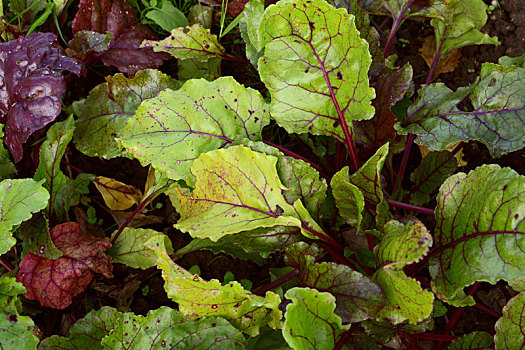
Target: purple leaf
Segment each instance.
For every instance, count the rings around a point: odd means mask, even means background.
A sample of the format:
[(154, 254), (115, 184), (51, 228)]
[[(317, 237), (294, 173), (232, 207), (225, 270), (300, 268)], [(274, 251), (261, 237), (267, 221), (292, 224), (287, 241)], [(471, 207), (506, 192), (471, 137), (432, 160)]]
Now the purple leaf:
[(139, 71), (148, 68), (155, 68), (161, 65), (169, 56), (163, 53), (156, 53), (150, 48), (138, 48), (144, 39), (156, 40), (156, 36), (144, 25), (139, 23), (133, 7), (125, 0), (80, 0), (79, 9), (73, 21), (72, 30), (75, 37), (73, 41), (84, 31), (96, 32), (104, 34), (108, 32), (112, 35), (108, 49), (102, 52), (92, 51), (89, 60), (100, 58), (104, 64), (117, 67), (122, 72), (133, 75)]
[(64, 51), (58, 44), (57, 37), (51, 33), (36, 33), (0, 44), (0, 73), (2, 77), (0, 81), (0, 123), (5, 123), (5, 141), (16, 162), (21, 161), (23, 154), (22, 146), (33, 132), (41, 129), (56, 118), (61, 111), (62, 105), (61, 96), (66, 92), (66, 85), (63, 75), (53, 70), (67, 70), (79, 75), (84, 69), (80, 62), (75, 59), (67, 57)]

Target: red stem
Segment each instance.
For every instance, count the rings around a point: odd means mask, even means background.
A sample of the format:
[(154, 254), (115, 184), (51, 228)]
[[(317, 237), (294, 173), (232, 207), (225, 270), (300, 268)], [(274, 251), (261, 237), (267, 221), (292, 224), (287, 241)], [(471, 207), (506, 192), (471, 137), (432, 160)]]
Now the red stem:
[(477, 303), (476, 302), (475, 307), (495, 317), (500, 318), (501, 318), (502, 314), (482, 304)]
[[(451, 318), (445, 329), (442, 334), (444, 336), (448, 336), (449, 332), (450, 332), (457, 322), (462, 313), (465, 308), (466, 307), (459, 307)], [(480, 285), (480, 282), (476, 282), (475, 284), (470, 287), (467, 293), (468, 296), (472, 296)], [(434, 350), (440, 350), (443, 346), (446, 340), (442, 340), (438, 342), (434, 348)]]
[(413, 205), (396, 201), (394, 200), (387, 199), (388, 204), (394, 207), (405, 209), (423, 214), (428, 215), (434, 215), (434, 209), (426, 208)]
[(451, 341), (455, 340), (459, 337), (457, 336), (448, 335), (429, 333), (414, 333), (413, 336), (420, 339), (424, 339), (436, 341)]
[(14, 266), (2, 256), (1, 258), (0, 256), (0, 265), (1, 265), (8, 270), (6, 271), (10, 271), (14, 270)]
[(255, 289), (252, 293), (256, 295), (262, 296), (267, 292), (271, 290), (276, 287), (281, 285), (299, 275), (299, 271), (298, 269), (294, 269), (288, 273), (276, 279), (276, 280)]
[(63, 158), (62, 163), (63, 163), (67, 166), (73, 169), (79, 173), (81, 174), (85, 174), (85, 172), (76, 167), (65, 160)]
[(353, 323), (350, 328), (341, 335), (341, 337), (334, 347), (334, 350), (338, 350), (342, 349), (345, 344), (351, 336), (353, 332), (357, 326), (357, 323)]
[(377, 29), (377, 30), (379, 33), (388, 22), (391, 18), (392, 17), (386, 17), (382, 22)]
[(415, 1), (416, 0), (410, 0), (410, 1), (405, 7), (400, 14), (396, 19), (393, 24), (392, 29), (389, 35), (389, 37), (385, 46), (384, 53), (385, 57), (386, 57), (390, 47), (396, 34), (399, 27), (403, 20), (403, 18), (406, 12), (412, 5)]
[(331, 237), (325, 234), (323, 234), (311, 228), (305, 223), (303, 222), (301, 227), (307, 231), (311, 233), (325, 242), (331, 245), (332, 248), (336, 250), (339, 254), (343, 254), (344, 252), (344, 246), (335, 240)]
[(220, 58), (227, 60), (239, 62), (246, 63), (250, 63), (250, 61), (245, 59), (240, 58), (229, 54), (224, 54), (220, 56), (222, 57)]
[(314, 163), (310, 160), (300, 155), (281, 146), (268, 141), (263, 141), (264, 143), (268, 145), (276, 148), (280, 151), (286, 155), (303, 161), (307, 163), (315, 169), (319, 171), (321, 171), (320, 167), (316, 164)]
[(367, 240), (368, 246), (370, 251), (373, 251), (375, 247), (375, 243), (374, 241), (375, 237), (371, 234), (367, 234)]
[(409, 134), (407, 140), (407, 142), (406, 147), (404, 151), (403, 156), (401, 163), (392, 192), (395, 192), (400, 185), (401, 185), (408, 162), (409, 156), (415, 136), (414, 134)]

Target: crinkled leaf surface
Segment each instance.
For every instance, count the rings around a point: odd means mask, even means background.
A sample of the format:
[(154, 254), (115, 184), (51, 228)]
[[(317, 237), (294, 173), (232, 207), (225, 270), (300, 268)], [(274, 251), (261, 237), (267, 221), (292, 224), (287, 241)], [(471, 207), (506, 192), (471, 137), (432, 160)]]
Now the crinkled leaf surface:
[(33, 332), (35, 326), (33, 320), (28, 316), (21, 316), (19, 313), (22, 307), (21, 303), (17, 296), (24, 293), (25, 289), (22, 284), (16, 282), (14, 278), (1, 276), (0, 281), (0, 347), (4, 349), (35, 349), (39, 341), (38, 337)]
[(16, 235), (22, 242), (22, 256), (24, 256), (30, 252), (36, 255), (51, 259), (56, 259), (62, 256), (62, 252), (52, 242), (49, 230), (49, 223), (43, 213), (41, 212), (35, 214), (28, 220), (23, 222), (16, 231)]
[[(16, 173), (16, 169), (13, 163), (11, 162), (8, 150), (3, 147), (3, 143), (1, 141), (0, 144), (0, 181), (9, 178)], [(4, 135), (3, 130), (4, 125), (0, 123), (0, 138), (3, 138)]]
[(440, 299), (455, 306), (474, 305), (473, 297), (464, 295), (463, 288), (477, 281), (484, 281), (494, 284), (501, 279), (511, 282), (522, 280), (525, 275), (525, 178), (509, 168), (501, 168), (497, 165), (485, 165), (477, 168), (468, 174), (460, 173), (453, 175), (444, 182), (438, 195), (435, 213), (437, 224), (434, 235), (436, 252), (431, 259), (429, 268), (432, 279), (432, 289)]
[(373, 118), (374, 109), (369, 103), (374, 97), (374, 90), (368, 86), (368, 70), (371, 60), (366, 41), (360, 38), (354, 23), (354, 18), (343, 9), (337, 10), (323, 0), (303, 1), (284, 0), (267, 8), (259, 28), (259, 38), (265, 53), (258, 63), (261, 79), (266, 85), (272, 97), (270, 111), (274, 119), (290, 133), (308, 133), (333, 136), (344, 142), (345, 138), (340, 123), (344, 122), (350, 130), (353, 121)]
[(72, 23), (72, 30), (74, 35), (85, 30), (97, 32), (103, 34), (109, 32), (112, 36), (107, 51), (96, 53), (96, 57), (99, 57), (105, 65), (115, 66), (122, 72), (132, 75), (143, 69), (150, 68), (155, 68), (161, 65), (167, 57), (161, 53), (156, 53), (152, 50), (147, 48), (139, 48), (142, 41), (146, 39), (156, 39), (156, 36), (144, 25), (139, 22), (134, 9), (126, 0), (80, 0), (78, 7), (78, 11)]
[[(160, 239), (164, 239), (164, 245), (167, 253), (172, 254), (173, 250), (171, 242), (167, 236), (161, 233), (151, 229), (134, 229), (126, 227), (121, 233), (113, 245), (107, 252), (107, 254), (113, 257), (113, 263), (121, 263), (134, 268), (146, 269), (156, 265), (157, 258), (154, 252), (145, 245), (148, 240), (159, 235)], [(117, 229), (112, 236), (116, 235)]]
[(43, 186), (49, 191), (50, 197), (48, 209), (48, 217), (53, 218), (53, 209), (61, 204), (57, 199), (57, 194), (68, 180), (64, 174), (60, 169), (60, 165), (62, 158), (65, 154), (66, 148), (72, 138), (75, 127), (73, 118), (71, 115), (66, 121), (53, 124), (48, 130), (46, 139), (40, 148), (40, 153), (39, 164), (34, 176), (34, 180), (45, 180)]
[[(234, 146), (226, 149), (217, 150), (202, 154), (192, 165), (192, 174), (196, 177), (195, 188), (192, 192), (178, 190), (177, 199), (180, 210), (181, 218), (175, 226), (182, 231), (190, 233), (193, 237), (206, 238), (216, 241), (223, 236), (261, 227), (285, 226), (302, 228), (304, 221), (315, 229), (322, 231), (309, 215), (308, 211), (303, 207), (300, 200), (296, 201), (293, 206), (287, 203), (281, 192), (285, 188), (278, 177), (275, 166), (278, 158), (253, 151), (243, 146)], [(312, 236), (307, 231), (305, 235)]]
[(187, 317), (195, 318), (205, 316), (219, 316), (231, 321), (236, 328), (252, 336), (259, 334), (259, 327), (268, 324), (274, 329), (279, 326), (282, 314), (279, 308), (280, 297), (272, 292), (267, 292), (265, 297), (257, 296), (245, 290), (238, 282), (234, 281), (224, 286), (217, 280), (205, 281), (197, 275), (191, 273), (174, 263), (166, 252), (162, 242), (158, 237), (154, 237), (146, 244), (157, 253), (157, 267), (162, 270), (166, 292), (171, 299), (178, 303), (180, 312)]
[(66, 56), (64, 51), (58, 44), (57, 37), (51, 33), (34, 33), (24, 37), (0, 44), (0, 72), (3, 77), (3, 82), (0, 86), (0, 123), (5, 124), (5, 142), (16, 162), (21, 161), (23, 154), (22, 146), (33, 132), (39, 130), (52, 121), (60, 114), (62, 107), (61, 97), (66, 91), (65, 81), (61, 73), (54, 71), (59, 70), (71, 71), (78, 75), (85, 68), (77, 60)]
[(84, 61), (85, 60), (92, 55), (96, 53), (101, 53), (108, 50), (109, 48), (110, 41), (112, 37), (112, 33), (99, 33), (95, 31), (87, 30), (81, 30), (75, 34), (74, 38), (69, 41), (67, 51), (70, 56), (77, 58)]
[[(478, 140), (486, 144), (492, 155), (497, 156), (523, 148), (525, 143), (525, 68), (514, 66), (505, 67), (490, 63), (483, 63), (478, 82), (468, 87), (460, 88), (454, 93), (442, 83), (433, 84), (425, 86), (418, 91), (419, 97), (416, 103), (408, 109), (407, 116), (401, 125), (396, 127), (401, 133), (405, 134), (409, 132), (418, 135), (416, 142), (422, 145), (428, 146), (430, 150), (441, 151), (459, 141)], [(474, 110), (465, 112), (456, 107), (470, 92)]]
[(151, 48), (156, 52), (167, 52), (172, 56), (179, 59), (187, 59), (192, 58), (201, 61), (207, 61), (213, 58), (220, 58), (224, 53), (224, 49), (218, 41), (216, 35), (211, 34), (210, 30), (199, 24), (195, 24), (191, 26), (172, 29), (170, 36), (160, 41), (150, 40), (146, 40), (141, 44), (141, 48)]
[(40, 301), (41, 305), (58, 309), (63, 309), (70, 305), (73, 297), (82, 292), (90, 283), (94, 272), (101, 273), (107, 278), (112, 278), (112, 263), (110, 258), (103, 253), (112, 245), (107, 238), (101, 239), (89, 237), (82, 233), (78, 223), (69, 222), (56, 226), (50, 231), (51, 238), (56, 247), (62, 251), (63, 256), (55, 260), (48, 259), (29, 252), (20, 263), (17, 280), (23, 283), (27, 290), (24, 295), (27, 299)]
[[(376, 219), (378, 226), (382, 227), (388, 220), (390, 216), (387, 204), (383, 194), (381, 182), (381, 171), (389, 150), (389, 144), (387, 143), (380, 147), (374, 155), (355, 173), (348, 177), (349, 168), (345, 167), (333, 176), (331, 183), (335, 200), (341, 214), (349, 223), (357, 228), (359, 232), (370, 227), (362, 227), (362, 222), (365, 216), (371, 216), (367, 211), (363, 210), (365, 205), (369, 205), (376, 210), (377, 214)], [(367, 223), (374, 219), (367, 219)]]
[(457, 161), (451, 152), (445, 151), (440, 152), (432, 152), (428, 153), (419, 165), (410, 176), (411, 181), (415, 184), (411, 188), (408, 197), (411, 204), (420, 205), (426, 203), (430, 200), (430, 196), (443, 182), (447, 178), (454, 173), (457, 167)]
[(71, 328), (69, 337), (52, 336), (44, 339), (39, 345), (38, 350), (73, 350), (88, 349), (95, 350), (102, 349), (101, 340), (108, 336), (122, 320), (124, 314), (113, 308), (106, 306), (97, 311), (92, 310), (83, 318), (77, 321)]
[(238, 139), (247, 138), (260, 141), (262, 128), (269, 122), (269, 116), (266, 103), (258, 91), (239, 85), (232, 77), (222, 77), (212, 82), (201, 79), (187, 81), (178, 91), (164, 90), (156, 97), (143, 102), (139, 107), (135, 115), (129, 119), (121, 135), (121, 144), (144, 165), (152, 164), (155, 169), (166, 174), (173, 179), (184, 179), (191, 184), (190, 168), (193, 161), (202, 153), (222, 147)]
[(78, 117), (76, 124), (77, 128), (74, 135), (74, 141), (77, 148), (83, 153), (89, 156), (103, 157), (107, 159), (116, 157), (123, 154), (120, 150), (115, 138), (119, 137), (129, 118), (133, 116), (138, 107), (144, 100), (154, 97), (161, 91), (167, 88), (175, 89), (180, 86), (175, 80), (157, 70), (147, 69), (137, 73), (133, 78), (126, 78), (122, 73), (106, 77), (106, 82), (99, 85), (92, 90), (86, 99), (73, 104), (73, 111)]
[(334, 313), (336, 302), (332, 294), (325, 292), (322, 293), (317, 290), (308, 288), (294, 288), (286, 291), (286, 298), (291, 300), (291, 303), (286, 306), (285, 319), (283, 329), (283, 336), (292, 349), (334, 349), (342, 333), (349, 329), (351, 325), (342, 325), (341, 318)]
[[(451, 342), (450, 347), (449, 345), (448, 350), (485, 350), (494, 349), (494, 344), (493, 337), (489, 333), (483, 332), (474, 332), (463, 336)], [(509, 349), (508, 347), (504, 349)]]
[(374, 318), (384, 305), (384, 296), (380, 288), (367, 277), (358, 272), (352, 270), (347, 266), (335, 263), (329, 262), (316, 263), (316, 259), (321, 256), (320, 251), (314, 246), (310, 246), (303, 242), (295, 244), (287, 249), (284, 259), (286, 265), (299, 269), (298, 281), (300, 285), (331, 293), (336, 299), (336, 305), (335, 313), (346, 323), (353, 323), (362, 321), (370, 318)]
[(112, 210), (127, 210), (135, 204), (139, 204), (142, 198), (142, 194), (140, 190), (134, 186), (128, 185), (113, 179), (101, 176), (97, 176), (95, 184), (96, 188), (98, 189), (102, 196), (106, 205)]
[(525, 318), (525, 292), (522, 292), (511, 299), (503, 309), (503, 315), (497, 322), (495, 326), (496, 331), (495, 340), (496, 350), (519, 350), (525, 348), (525, 326), (524, 322)]
[(164, 307), (149, 311), (146, 317), (125, 312), (120, 318), (114, 330), (101, 341), (105, 349), (127, 349), (131, 350), (154, 349), (245, 349), (245, 339), (242, 333), (236, 329), (225, 319), (218, 317), (205, 317), (195, 320), (184, 317), (179, 311)]
[(429, 317), (433, 308), (434, 295), (430, 291), (422, 290), (420, 283), (414, 279), (407, 277), (403, 270), (406, 265), (419, 261), (427, 254), (432, 243), (432, 237), (424, 225), (418, 221), (405, 224), (392, 220), (385, 225), (385, 235), (374, 251), (379, 269), (372, 275), (372, 280), (380, 286), (386, 298), (386, 306), (376, 315), (377, 319), (386, 319), (395, 325), (406, 320), (411, 324), (415, 324)]
[(372, 102), (376, 112), (373, 118), (369, 120), (358, 121), (354, 124), (355, 128), (356, 142), (364, 145), (367, 149), (376, 150), (386, 142), (393, 141), (396, 137), (396, 132), (393, 126), (397, 123), (397, 118), (391, 111), (391, 107), (397, 102), (401, 100), (410, 86), (413, 73), (411, 65), (408, 63), (402, 67), (397, 69), (386, 75), (379, 76), (374, 86), (376, 93), (376, 97)]
[(42, 181), (37, 182), (31, 179), (18, 179), (12, 180), (8, 179), (0, 182), (0, 255), (9, 251), (16, 241), (11, 235), (13, 227), (31, 218), (34, 213), (44, 209), (47, 205), (49, 198), (49, 194), (46, 189), (42, 187)]

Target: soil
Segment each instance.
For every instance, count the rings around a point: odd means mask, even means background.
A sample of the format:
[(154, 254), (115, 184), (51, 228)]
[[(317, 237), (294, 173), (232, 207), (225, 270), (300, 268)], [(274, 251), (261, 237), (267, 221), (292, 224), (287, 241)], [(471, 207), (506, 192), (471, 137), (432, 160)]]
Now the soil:
[[(482, 45), (462, 48), (460, 62), (454, 72), (441, 74), (434, 82), (442, 82), (453, 89), (473, 83), (479, 73), (482, 62), (496, 62), (502, 55), (517, 56), (525, 53), (525, 0), (500, 0), (499, 4), (489, 16), (488, 22), (483, 31), (498, 37), (501, 42), (500, 46)], [(263, 267), (222, 254), (215, 255), (207, 251), (188, 253), (176, 262), (186, 269), (198, 264), (204, 279), (222, 279), (227, 271), (232, 271), (237, 280), (250, 279), (256, 287), (269, 281), (268, 268), (279, 265), (279, 256), (273, 257), (268, 265)], [(164, 292), (164, 282), (156, 268), (141, 273), (119, 266), (115, 270), (115, 279), (107, 282), (113, 288), (122, 286), (131, 280), (137, 281), (128, 299), (129, 310), (141, 314), (163, 305), (173, 305)], [(143, 189), (147, 173), (147, 169), (141, 167), (139, 162), (125, 159), (103, 160), (86, 157), (71, 147), (68, 157), (70, 163), (85, 172), (114, 178)], [(406, 21), (401, 27), (391, 51), (400, 57), (399, 66), (410, 61), (414, 70), (416, 88), (424, 82), (428, 67), (418, 52), (425, 38), (434, 33), (428, 22)], [(69, 308), (70, 312), (65, 314), (60, 312), (46, 312), (37, 317), (39, 325), (46, 335), (61, 333), (78, 318), (82, 317), (85, 313), (82, 309), (83, 302), (87, 300), (97, 308), (103, 305), (114, 304), (117, 296), (113, 295), (102, 285), (97, 285), (98, 291), (89, 293)], [(464, 171), (472, 169), (481, 164), (496, 163), (511, 167), (520, 173), (525, 174), (524, 152), (515, 152), (498, 159), (492, 159), (484, 146), (472, 142), (464, 150), (464, 158), (468, 164)], [(161, 196), (155, 200), (163, 204), (163, 208), (153, 213), (164, 218), (163, 222), (151, 228), (167, 233), (172, 239), (175, 251), (191, 241), (189, 235), (176, 231), (172, 226), (175, 221), (176, 213), (165, 196)], [(494, 333), (493, 325), (497, 318), (484, 316), (477, 308), (467, 308), (451, 334), (460, 335), (476, 329)], [(475, 297), (477, 301), (500, 312), (502, 306), (511, 296), (505, 284), (498, 284), (497, 288), (483, 283)], [(257, 74), (249, 63), (245, 69), (237, 62), (224, 61), (222, 67), (223, 74), (230, 74), (242, 82), (261, 84), (253, 77)], [(242, 46), (232, 37), (230, 51), (241, 57)], [(86, 96), (88, 91), (97, 84), (86, 81), (87, 87), (78, 87), (78, 96)], [(107, 230), (113, 222), (110, 215), (102, 214)], [(444, 324), (444, 319), (437, 319), (435, 332), (440, 333)], [(387, 24), (380, 34), (384, 41), (388, 36), (389, 30)], [(394, 160), (394, 169), (398, 168), (400, 160), (397, 156)], [(375, 22), (380, 23), (385, 18), (377, 17)], [(448, 317), (450, 318), (455, 309), (451, 308)], [(412, 164), (418, 164), (416, 155)]]

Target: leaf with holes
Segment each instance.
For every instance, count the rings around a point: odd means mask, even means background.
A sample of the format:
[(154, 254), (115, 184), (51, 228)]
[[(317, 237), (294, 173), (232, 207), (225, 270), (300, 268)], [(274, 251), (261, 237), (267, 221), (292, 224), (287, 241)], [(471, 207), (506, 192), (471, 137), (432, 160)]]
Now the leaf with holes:
[[(428, 146), (430, 150), (441, 151), (459, 141), (478, 140), (484, 143), (488, 148), (493, 156), (497, 156), (521, 149), (525, 146), (525, 68), (514, 66), (502, 66), (491, 63), (483, 63), (478, 81), (468, 87), (460, 88), (454, 93), (442, 83), (425, 86), (418, 91), (419, 97), (417, 102), (408, 109), (407, 116), (401, 124), (396, 125), (396, 129), (402, 134), (411, 133), (418, 135), (416, 142), (422, 145)], [(474, 109), (470, 111), (463, 111), (457, 106), (469, 95)]]
[(311, 238), (318, 238), (311, 230), (316, 230), (320, 236), (325, 235), (321, 228), (315, 223), (298, 198), (291, 206), (283, 196), (282, 192), (285, 188), (278, 177), (275, 166), (278, 158), (253, 151), (243, 146), (234, 146), (226, 149), (213, 151), (201, 155), (192, 165), (192, 174), (196, 177), (195, 188), (191, 193), (181, 189), (177, 190), (177, 206), (180, 210), (181, 218), (174, 227), (184, 232), (189, 232), (193, 237), (206, 238), (216, 241), (223, 236), (262, 227), (286, 226), (293, 227), (299, 227), (305, 235)]
[(374, 283), (367, 277), (358, 272), (354, 271), (347, 266), (331, 262), (322, 262), (318, 263), (315, 261), (323, 256), (317, 247), (301, 242), (293, 245), (287, 248), (284, 258), (286, 265), (291, 266), (299, 270), (299, 285), (331, 293), (336, 299), (336, 305), (335, 312), (345, 323), (356, 323), (370, 318), (374, 318), (379, 311), (384, 307), (384, 295), (379, 286)]
[(270, 121), (266, 103), (260, 93), (237, 83), (232, 77), (222, 77), (211, 82), (202, 79), (187, 81), (178, 91), (164, 90), (157, 97), (144, 101), (139, 107), (134, 116), (129, 119), (121, 134), (120, 140), (123, 146), (144, 165), (152, 164), (155, 169), (166, 174), (172, 179), (184, 179), (187, 183), (192, 184), (190, 170), (191, 164), (202, 153), (222, 147), (244, 138), (260, 141), (262, 128)]
[(22, 304), (17, 295), (23, 294), (26, 291), (22, 284), (16, 282), (14, 278), (2, 276), (0, 278), (0, 347), (4, 349), (36, 349), (39, 339), (35, 334), (38, 330), (33, 321), (29, 316), (21, 316)]
[(259, 59), (258, 67), (261, 78), (270, 92), (271, 98), (270, 111), (274, 119), (290, 133), (309, 133), (336, 137), (341, 141), (345, 140), (344, 128), (352, 129), (352, 121), (372, 118), (374, 110), (370, 103), (374, 96), (374, 90), (370, 88), (367, 75), (371, 60), (366, 41), (360, 38), (354, 23), (354, 18), (343, 9), (337, 10), (322, 0), (284, 0), (267, 7), (259, 28), (259, 39), (264, 50), (264, 56)]
[(18, 179), (14, 180), (5, 180), (0, 183), (0, 255), (5, 254), (15, 245), (16, 241), (12, 236), (12, 228), (31, 218), (34, 213), (43, 209), (47, 206), (49, 198), (49, 194), (46, 189), (42, 186), (43, 181), (37, 182), (31, 179)]
[(283, 329), (283, 335), (289, 346), (295, 349), (334, 349), (340, 338), (343, 333), (350, 328), (350, 324), (343, 325), (340, 317), (335, 314), (336, 302), (334, 296), (329, 293), (307, 288), (294, 288), (287, 291), (285, 296), (292, 302), (286, 306), (285, 319)]
[(108, 178), (98, 175), (94, 184), (101, 194), (107, 207), (112, 210), (124, 210), (128, 209), (134, 205), (140, 203), (142, 198), (142, 194), (140, 190), (133, 186)]
[(221, 58), (225, 51), (215, 35), (211, 34), (210, 30), (199, 24), (195, 24), (191, 26), (172, 29), (170, 36), (160, 41), (150, 40), (146, 40), (141, 44), (141, 48), (151, 48), (156, 52), (165, 52), (178, 59), (196, 59), (203, 62), (215, 58)]
[(156, 237), (150, 240), (147, 244), (157, 254), (157, 267), (162, 270), (162, 274), (165, 281), (165, 290), (171, 299), (178, 303), (180, 312), (187, 317), (196, 318), (206, 316), (218, 316), (229, 320), (235, 327), (251, 336), (257, 335), (261, 326), (268, 324), (274, 329), (280, 326), (281, 312), (279, 308), (280, 300), (279, 296), (271, 292), (267, 292), (265, 297), (257, 296), (245, 290), (238, 282), (234, 281), (224, 286), (217, 280), (206, 281), (197, 275), (191, 273), (174, 263), (166, 252), (162, 242)]
[(429, 291), (422, 289), (419, 282), (407, 276), (403, 270), (406, 265), (420, 261), (428, 252), (432, 243), (432, 236), (421, 222), (417, 221), (404, 224), (393, 220), (386, 223), (384, 236), (380, 243), (375, 247), (374, 252), (379, 269), (375, 272), (371, 279), (381, 287), (386, 299), (386, 306), (375, 316), (377, 320), (387, 320), (395, 325), (407, 320), (414, 325), (430, 317), (433, 307), (434, 295)]
[(88, 349), (101, 349), (101, 341), (113, 331), (122, 319), (123, 314), (114, 308), (105, 306), (97, 311), (93, 310), (75, 323), (69, 331), (70, 337), (63, 337), (55, 335), (45, 339), (40, 343), (38, 349), (45, 350), (56, 350), (61, 349), (65, 350)]
[(510, 283), (522, 280), (525, 273), (525, 178), (509, 168), (501, 168), (497, 165), (483, 165), (468, 173), (458, 173), (448, 178), (441, 187), (437, 199), (435, 213), (437, 224), (435, 234), (435, 252), (430, 261), (430, 270), (433, 291), (440, 299), (454, 306), (474, 305), (473, 297), (464, 295), (463, 289), (477, 281), (485, 281), (493, 284), (502, 279)]
[(106, 82), (99, 85), (92, 90), (86, 99), (73, 103), (73, 112), (78, 116), (74, 138), (75, 145), (84, 154), (108, 159), (124, 155), (114, 138), (119, 137), (128, 120), (134, 115), (138, 107), (143, 101), (156, 96), (161, 91), (167, 88), (175, 89), (181, 86), (178, 82), (157, 70), (147, 69), (137, 73), (133, 78), (126, 78), (122, 73), (106, 77)]
[(517, 350), (525, 348), (525, 326), (523, 322), (525, 319), (525, 292), (522, 292), (511, 299), (503, 309), (503, 315), (498, 321), (495, 326), (496, 331), (495, 340), (496, 350)]
[(20, 263), (16, 281), (22, 282), (27, 291), (24, 295), (27, 299), (40, 301), (41, 305), (58, 309), (63, 309), (70, 305), (73, 297), (84, 291), (93, 278), (93, 272), (100, 273), (107, 278), (112, 278), (113, 267), (110, 258), (103, 253), (112, 245), (107, 238), (101, 239), (89, 237), (82, 233), (78, 224), (71, 222), (55, 226), (50, 232), (51, 239), (56, 247), (63, 252), (63, 256), (55, 260), (48, 259), (31, 253), (27, 254)]
[[(113, 245), (107, 252), (108, 255), (113, 257), (113, 263), (121, 263), (134, 268), (146, 269), (156, 265), (156, 254), (144, 245), (148, 240), (159, 235), (160, 239), (164, 239), (164, 243), (167, 253), (172, 254), (173, 250), (171, 242), (167, 236), (151, 229), (139, 229), (125, 228), (121, 233)], [(112, 236), (113, 237), (117, 231), (115, 231)]]

